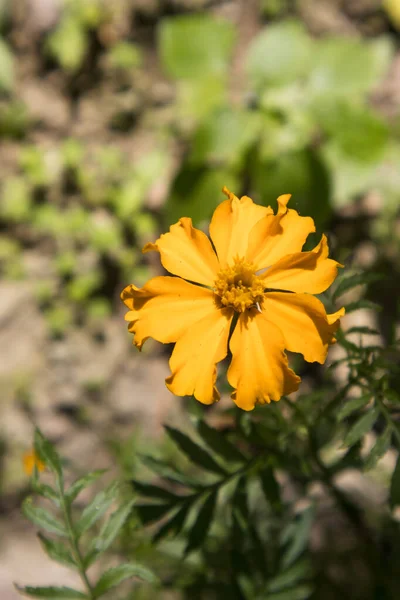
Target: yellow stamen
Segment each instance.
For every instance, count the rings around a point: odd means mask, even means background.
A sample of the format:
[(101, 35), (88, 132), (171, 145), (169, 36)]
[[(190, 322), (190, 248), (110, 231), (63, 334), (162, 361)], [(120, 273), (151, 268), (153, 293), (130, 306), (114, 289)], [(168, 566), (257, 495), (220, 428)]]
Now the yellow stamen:
[(233, 265), (225, 268), (220, 271), (214, 284), (214, 291), (218, 299), (222, 306), (231, 307), (238, 312), (244, 312), (252, 307), (256, 307), (261, 311), (260, 306), (263, 300), (264, 294), (264, 284), (261, 278), (256, 275), (256, 267), (242, 258), (236, 257)]

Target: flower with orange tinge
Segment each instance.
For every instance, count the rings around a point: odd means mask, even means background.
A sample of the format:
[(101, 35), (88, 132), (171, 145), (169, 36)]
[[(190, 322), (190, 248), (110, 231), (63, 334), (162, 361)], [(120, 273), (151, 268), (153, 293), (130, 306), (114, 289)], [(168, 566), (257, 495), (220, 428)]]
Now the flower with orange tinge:
[(29, 451), (25, 452), (23, 456), (23, 466), (25, 473), (29, 476), (31, 476), (34, 470), (35, 466), (39, 472), (45, 471), (45, 464), (38, 456), (34, 449)]
[(307, 362), (325, 363), (329, 344), (335, 341), (334, 334), (344, 313), (343, 308), (332, 314), (327, 314), (321, 301), (313, 295), (323, 293), (336, 278), (339, 263), (328, 257), (328, 246), (325, 234), (313, 251), (301, 252), (307, 237), (315, 228), (313, 218), (300, 216), (295, 210), (287, 208), (290, 195), (279, 196), (277, 214), (269, 207), (257, 205), (248, 197), (238, 198), (224, 187), (227, 198), (215, 209), (209, 229), (211, 241), (205, 233), (193, 227), (190, 218), (183, 217), (155, 242), (144, 247), (142, 252), (157, 251), (165, 269), (175, 276), (156, 276), (140, 289), (131, 284), (122, 291), (121, 298), (129, 309), (125, 317), (135, 345), (140, 349), (149, 337), (165, 344), (176, 343), (169, 362), (171, 374), (166, 380), (167, 388), (177, 396), (192, 395), (205, 405), (219, 401), (220, 395), (216, 387), (217, 363), (226, 358), (229, 349), (232, 357), (227, 373), (228, 382), (234, 388), (232, 399), (243, 410), (252, 410), (256, 404), (269, 403), (297, 390), (301, 380), (289, 367), (285, 350), (302, 354)]

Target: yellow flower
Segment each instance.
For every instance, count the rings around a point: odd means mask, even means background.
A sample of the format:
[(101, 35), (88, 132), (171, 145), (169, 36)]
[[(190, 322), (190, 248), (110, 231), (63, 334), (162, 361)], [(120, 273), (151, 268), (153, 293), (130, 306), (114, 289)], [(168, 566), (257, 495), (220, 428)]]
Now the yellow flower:
[(171, 374), (166, 380), (167, 389), (179, 396), (192, 395), (206, 405), (219, 400), (220, 396), (216, 387), (216, 365), (228, 355), (228, 347), (233, 357), (226, 375), (233, 389), (232, 398), (241, 409), (252, 410), (256, 404), (270, 403), (298, 389), (300, 378), (289, 368), (285, 350), (302, 353), (306, 361), (324, 363), (329, 345), (335, 341), (334, 334), (345, 309), (327, 315), (322, 302), (313, 296), (326, 290), (336, 278), (339, 263), (329, 258), (327, 240), (325, 235), (312, 251), (301, 252), (305, 239), (315, 228), (313, 220), (286, 207), (291, 195), (279, 196), (276, 216), (271, 208), (257, 205), (248, 197), (238, 198), (224, 187), (228, 199), (217, 206), (209, 228), (211, 240), (201, 231), (193, 227), (190, 218), (182, 218), (154, 243), (145, 245), (143, 252), (154, 250), (159, 252), (162, 265), (176, 277), (162, 276), (152, 278), (141, 290), (132, 284), (123, 289), (121, 298), (130, 310), (125, 317), (134, 336), (134, 344), (140, 349), (148, 337), (164, 343), (176, 343), (169, 362)]
[(25, 452), (23, 456), (23, 467), (25, 472), (28, 476), (32, 475), (35, 465), (39, 472), (45, 471), (45, 464), (38, 456), (34, 450), (30, 450)]

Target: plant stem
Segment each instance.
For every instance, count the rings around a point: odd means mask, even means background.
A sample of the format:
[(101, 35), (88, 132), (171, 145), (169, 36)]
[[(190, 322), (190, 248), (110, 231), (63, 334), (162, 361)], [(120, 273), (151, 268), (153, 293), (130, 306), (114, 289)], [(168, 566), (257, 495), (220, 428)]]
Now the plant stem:
[(94, 590), (88, 578), (84, 564), (84, 561), (80, 550), (77, 536), (73, 525), (70, 508), (64, 494), (63, 487), (59, 485), (60, 501), (60, 505), (68, 534), (72, 553), (77, 566), (78, 571), (82, 581), (87, 591), (88, 596), (91, 600), (95, 600)]

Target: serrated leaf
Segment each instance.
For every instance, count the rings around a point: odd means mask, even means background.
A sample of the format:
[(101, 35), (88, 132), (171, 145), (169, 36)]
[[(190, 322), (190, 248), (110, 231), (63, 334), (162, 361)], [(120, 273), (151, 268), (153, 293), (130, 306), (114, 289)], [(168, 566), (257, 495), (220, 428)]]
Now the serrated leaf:
[(79, 478), (74, 482), (71, 485), (65, 493), (66, 497), (70, 504), (74, 501), (81, 491), (96, 481), (100, 477), (107, 471), (102, 469), (103, 470), (97, 470), (89, 473), (84, 476)]
[(119, 486), (118, 482), (113, 482), (107, 489), (98, 493), (90, 503), (84, 509), (80, 518), (75, 525), (75, 530), (78, 537), (79, 537), (93, 525), (110, 507), (117, 497)]
[(385, 454), (389, 447), (391, 442), (392, 432), (392, 428), (389, 424), (385, 430), (377, 439), (368, 456), (365, 461), (364, 465), (364, 469), (367, 470), (374, 468), (379, 459)]
[(27, 587), (15, 586), (18, 592), (24, 595), (35, 598), (42, 598), (52, 600), (89, 600), (87, 595), (83, 593), (68, 587), (57, 587), (53, 586), (47, 587), (39, 587), (25, 586)]
[(56, 506), (60, 505), (59, 497), (56, 492), (50, 485), (44, 484), (33, 478), (32, 481), (32, 490), (37, 494), (47, 499), (53, 501)]
[(56, 561), (69, 567), (76, 568), (76, 563), (69, 549), (63, 544), (57, 541), (48, 538), (42, 534), (38, 533), (39, 538), (45, 551), (51, 559)]
[(296, 561), (308, 545), (311, 527), (314, 519), (314, 507), (310, 506), (302, 512), (302, 514), (293, 522), (288, 526), (283, 535), (283, 542), (289, 542), (288, 549), (284, 554), (281, 564), (282, 569), (286, 569)]
[(158, 542), (166, 536), (171, 533), (178, 535), (184, 527), (185, 523), (192, 505), (191, 503), (187, 502), (175, 512), (175, 514), (161, 526), (153, 537), (153, 542)]
[(85, 563), (86, 568), (90, 566), (98, 557), (98, 556), (109, 548), (125, 523), (131, 512), (135, 499), (131, 499), (130, 501), (119, 507), (116, 511), (112, 513), (110, 517), (103, 526), (98, 536), (93, 539), (89, 547)]
[(210, 493), (204, 502), (188, 535), (188, 541), (184, 552), (186, 557), (191, 552), (199, 548), (203, 543), (209, 531), (213, 518), (218, 496), (218, 490), (213, 491), (215, 492)]
[(348, 304), (346, 304), (346, 314), (348, 314), (357, 310), (364, 309), (370, 309), (378, 312), (382, 310), (381, 306), (375, 303), (365, 299), (361, 299), (358, 301), (352, 302)]
[(138, 504), (134, 507), (143, 525), (156, 521), (160, 519), (175, 507), (170, 504)]
[(180, 431), (171, 427), (167, 426), (165, 428), (170, 437), (190, 461), (202, 468), (217, 474), (220, 475), (226, 475), (226, 471), (218, 464), (208, 452), (203, 449), (188, 436)]
[(199, 487), (197, 483), (185, 474), (181, 473), (173, 466), (161, 459), (149, 455), (139, 454), (139, 457), (143, 464), (154, 473), (174, 483), (177, 483), (189, 487)]
[(197, 431), (202, 439), (208, 446), (214, 452), (219, 455), (228, 462), (240, 463), (246, 461), (246, 457), (238, 450), (234, 444), (229, 441), (223, 433), (211, 427), (203, 420), (199, 420), (196, 424)]
[(392, 508), (395, 506), (400, 504), (400, 454), (396, 463), (396, 465), (392, 477), (391, 481), (390, 492), (390, 503)]
[(61, 481), (62, 475), (62, 467), (60, 458), (54, 446), (50, 443), (48, 439), (43, 436), (39, 429), (35, 429), (35, 434), (34, 441), (35, 449), (41, 459), (59, 478)]
[(22, 511), (26, 518), (27, 518), (34, 524), (42, 528), (51, 533), (66, 537), (67, 533), (63, 524), (46, 510), (42, 508), (33, 506), (31, 498), (27, 498), (22, 505)]
[(141, 495), (149, 498), (156, 499), (164, 500), (171, 503), (175, 501), (180, 501), (181, 497), (166, 489), (161, 487), (136, 480), (131, 480), (135, 490)]
[(346, 331), (346, 335), (354, 334), (367, 335), (379, 335), (379, 331), (376, 330), (367, 326), (354, 326), (356, 327), (352, 327)]
[(344, 294), (346, 292), (351, 289), (360, 285), (364, 285), (378, 281), (383, 278), (382, 274), (374, 273), (356, 273), (356, 274), (346, 277), (340, 280), (336, 289), (334, 292), (332, 297), (334, 301)]
[(363, 407), (369, 402), (371, 401), (371, 394), (366, 394), (368, 395), (363, 395), (359, 397), (348, 400), (345, 403), (339, 410), (336, 416), (337, 421), (342, 421), (351, 414), (357, 410)]
[(125, 563), (111, 568), (102, 574), (94, 589), (94, 597), (99, 598), (111, 589), (125, 580), (129, 578), (135, 577), (152, 584), (158, 583), (158, 580), (151, 570), (144, 566), (136, 563)]
[(367, 411), (350, 429), (347, 433), (345, 437), (343, 442), (343, 446), (352, 446), (357, 442), (367, 433), (371, 430), (375, 422), (379, 415), (379, 408), (374, 408)]

